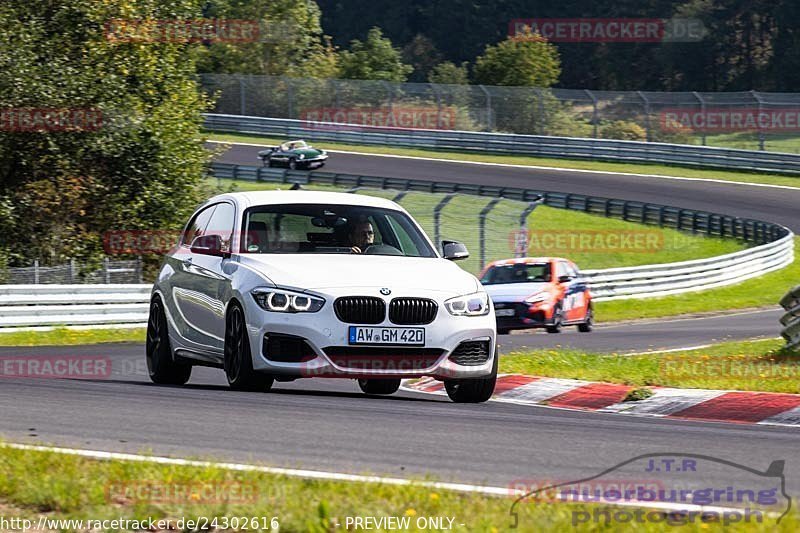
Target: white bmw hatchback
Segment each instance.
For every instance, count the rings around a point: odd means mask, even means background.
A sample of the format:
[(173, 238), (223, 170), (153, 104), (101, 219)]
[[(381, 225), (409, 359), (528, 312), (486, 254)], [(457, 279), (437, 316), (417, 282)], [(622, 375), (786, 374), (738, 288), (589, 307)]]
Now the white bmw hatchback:
[(223, 368), (231, 388), (242, 390), (268, 390), (274, 382), (307, 377), (353, 378), (366, 394), (390, 394), (398, 390), (402, 378), (429, 376), (443, 380), (449, 397), (455, 402), (482, 402), (491, 398), (497, 375), (496, 322), (490, 299), (477, 279), (451, 262), (468, 256), (465, 246), (455, 241), (442, 241), (441, 254), (410, 215), (399, 205), (388, 200), (356, 194), (303, 191), (268, 191), (217, 195), (198, 209), (189, 221), (178, 244), (167, 255), (153, 288), (145, 352), (150, 376), (155, 383), (186, 384), (195, 364)]

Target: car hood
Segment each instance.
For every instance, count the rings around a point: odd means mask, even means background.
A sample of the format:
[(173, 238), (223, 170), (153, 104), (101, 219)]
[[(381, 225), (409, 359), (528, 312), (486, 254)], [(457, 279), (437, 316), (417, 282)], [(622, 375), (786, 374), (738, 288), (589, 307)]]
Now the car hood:
[(291, 152), (297, 155), (303, 155), (306, 157), (315, 157), (321, 154), (322, 152), (321, 150), (310, 148), (306, 149), (296, 149)]
[(338, 254), (323, 255), (315, 254), (242, 254), (239, 261), (245, 266), (254, 269), (277, 285), (281, 287), (315, 290), (334, 288), (369, 287), (396, 289), (409, 289), (447, 293), (454, 295), (468, 294), (480, 290), (480, 285), (474, 276), (463, 270), (451, 261), (439, 258), (422, 258), (372, 255)]
[(533, 294), (546, 290), (550, 284), (545, 282), (529, 282), (525, 283), (514, 283), (487, 285), (483, 286), (493, 302), (521, 302)]

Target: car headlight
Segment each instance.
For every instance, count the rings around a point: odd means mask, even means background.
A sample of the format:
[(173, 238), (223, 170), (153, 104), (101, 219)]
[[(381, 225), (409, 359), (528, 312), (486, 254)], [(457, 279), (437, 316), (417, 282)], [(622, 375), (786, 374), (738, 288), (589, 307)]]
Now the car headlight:
[(532, 295), (525, 299), (525, 302), (530, 304), (542, 302), (548, 299), (549, 294), (545, 292), (541, 292)]
[(305, 154), (300, 154), (299, 157), (299, 159), (303, 159), (305, 158)]
[(255, 288), (251, 292), (257, 304), (262, 308), (268, 311), (293, 313), (302, 312), (316, 312), (320, 310), (325, 303), (324, 299), (306, 294), (293, 292), (280, 289), (270, 288)]
[(489, 299), (487, 293), (483, 292), (479, 292), (450, 299), (444, 302), (445, 307), (450, 314), (458, 316), (480, 316), (488, 314), (490, 309)]

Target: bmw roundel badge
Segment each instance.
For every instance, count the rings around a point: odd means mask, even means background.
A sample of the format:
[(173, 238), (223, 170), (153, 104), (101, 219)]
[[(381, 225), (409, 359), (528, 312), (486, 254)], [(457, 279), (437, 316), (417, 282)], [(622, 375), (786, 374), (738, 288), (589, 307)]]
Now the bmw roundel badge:
[(391, 294), (391, 290), (389, 288), (385, 288), (385, 287), (380, 289), (380, 294), (387, 296)]

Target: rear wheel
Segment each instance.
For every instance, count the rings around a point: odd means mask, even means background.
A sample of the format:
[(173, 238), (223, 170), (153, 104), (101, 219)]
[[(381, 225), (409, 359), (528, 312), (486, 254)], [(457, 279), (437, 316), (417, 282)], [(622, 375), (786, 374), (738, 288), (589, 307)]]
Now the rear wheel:
[(188, 364), (176, 362), (173, 356), (169, 339), (165, 312), (160, 298), (156, 296), (151, 303), (147, 329), (146, 348), (146, 359), (150, 380), (158, 384), (164, 384), (183, 385), (188, 381), (191, 375), (192, 367)]
[(551, 333), (555, 334), (560, 333), (562, 328), (563, 322), (563, 309), (562, 304), (563, 303), (559, 302), (554, 309), (553, 312), (552, 324), (547, 326), (546, 329), (547, 333)]
[(266, 391), (270, 389), (274, 381), (272, 377), (255, 371), (252, 365), (252, 359), (249, 339), (247, 335), (244, 313), (239, 305), (234, 304), (227, 317), (224, 347), (224, 370), (230, 387), (235, 390), (258, 391)]
[(360, 388), (365, 394), (374, 395), (389, 395), (395, 393), (399, 388), (401, 383), (401, 379), (358, 379), (358, 384)]
[(579, 332), (591, 332), (593, 328), (593, 310), (591, 306), (588, 306), (584, 320), (584, 322), (578, 324), (577, 328)]
[(488, 401), (491, 397), (494, 391), (497, 379), (498, 363), (498, 352), (495, 350), (493, 365), (491, 374), (488, 377), (468, 379), (445, 380), (444, 383), (447, 394), (452, 401), (456, 403), (482, 403)]
[(288, 168), (291, 170), (296, 170), (297, 168), (297, 162), (295, 158), (290, 158), (288, 162)]

